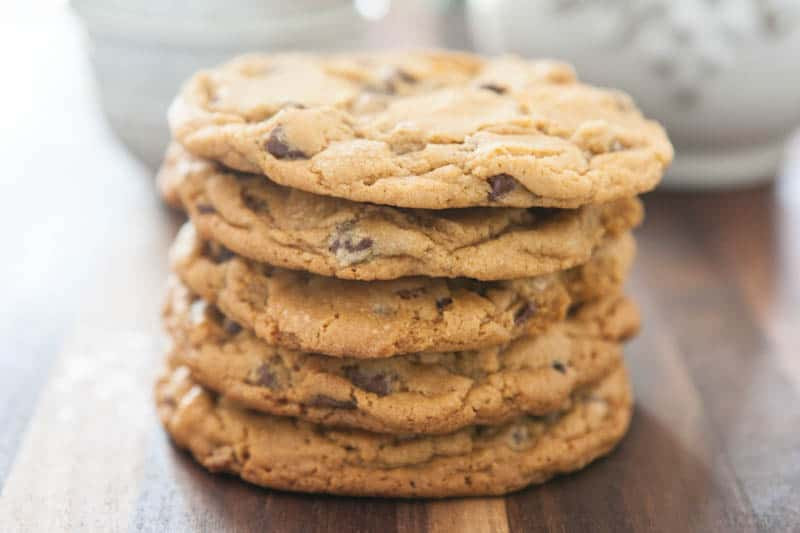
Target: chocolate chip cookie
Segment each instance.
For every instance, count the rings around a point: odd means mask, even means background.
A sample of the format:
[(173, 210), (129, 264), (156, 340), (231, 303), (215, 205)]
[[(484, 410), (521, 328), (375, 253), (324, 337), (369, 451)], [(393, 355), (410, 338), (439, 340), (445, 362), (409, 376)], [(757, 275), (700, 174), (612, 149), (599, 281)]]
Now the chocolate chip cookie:
[(211, 471), (233, 473), (252, 483), (284, 490), (354, 495), (405, 497), (439, 497), (502, 494), (544, 481), (556, 475), (577, 470), (612, 450), (626, 432), (632, 412), (632, 394), (625, 368), (621, 367), (592, 388), (575, 394), (570, 410), (541, 417), (521, 417), (501, 426), (473, 426), (447, 435), (429, 436), (394, 436), (349, 429), (334, 429), (286, 417), (277, 417), (246, 410), (196, 384), (184, 366), (164, 372), (156, 387), (158, 411), (165, 427), (178, 446), (187, 448), (200, 463)]
[(540, 335), (520, 338), (505, 345), (464, 352), (429, 352), (378, 359), (335, 358), (319, 354), (289, 350), (270, 345), (229, 321), (216, 307), (178, 288), (170, 292), (164, 321), (173, 341), (171, 361), (189, 368), (195, 381), (248, 407), (272, 414), (297, 417), (325, 425), (343, 426), (384, 433), (447, 433), (469, 425), (497, 425), (524, 414), (543, 415), (568, 408), (570, 397), (576, 390), (598, 381), (622, 363), (620, 343), (638, 330), (639, 314), (630, 300), (618, 295), (582, 305), (569, 318)]
[(192, 291), (218, 306), (234, 322), (253, 331), (269, 343), (292, 349), (359, 358), (377, 358), (412, 352), (466, 350), (504, 343), (521, 336), (534, 334), (563, 319), (571, 305), (617, 292), (625, 279), (635, 253), (635, 243), (629, 233), (602, 244), (587, 263), (558, 273), (510, 281), (482, 282), (466, 279), (430, 278), (420, 277), (368, 282), (337, 279), (275, 267), (236, 256), (220, 245), (200, 239), (189, 222), (180, 231), (171, 251), (172, 269)]
[(417, 52), (332, 55), (246, 55), (218, 68), (198, 73), (188, 81), (170, 108), (169, 120), (173, 136), (192, 152), (242, 171), (264, 174), (277, 183), (307, 191), (361, 202), (430, 209), (477, 206), (550, 207), (570, 208), (632, 196), (655, 187), (674, 152), (661, 126), (644, 118), (626, 94), (578, 83), (570, 66), (550, 61), (528, 61), (514, 57), (484, 58), (459, 52)]
[(181, 199), (200, 234), (223, 245), (237, 254), (276, 266), (346, 279), (381, 280), (410, 276), (465, 277), (483, 280), (514, 279), (556, 272), (586, 262), (605, 238), (623, 233), (641, 222), (644, 213), (639, 199), (625, 198), (608, 203), (567, 210), (540, 208), (481, 208), (438, 210), (405, 209), (362, 203), (316, 195), (278, 185), (258, 176), (228, 172), (207, 161), (174, 155), (174, 148), (161, 173), (175, 172), (180, 179), (170, 179), (179, 189)]

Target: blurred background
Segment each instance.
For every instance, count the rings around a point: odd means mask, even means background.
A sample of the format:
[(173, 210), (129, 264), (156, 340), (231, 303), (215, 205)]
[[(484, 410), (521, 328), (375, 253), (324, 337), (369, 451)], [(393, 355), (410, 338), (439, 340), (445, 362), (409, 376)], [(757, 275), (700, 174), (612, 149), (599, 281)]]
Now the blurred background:
[[(679, 153), (665, 184), (680, 187), (711, 187), (748, 184), (770, 180), (778, 171), (788, 135), (800, 122), (800, 2), (793, 0), (353, 0), (235, 0), (171, 1), (71, 0), (88, 37), (83, 44), (90, 57), (101, 103), (114, 131), (132, 151), (155, 166), (167, 141), (164, 113), (179, 84), (195, 70), (222, 62), (231, 56), (245, 51), (291, 49), (332, 50), (384, 47), (444, 46), (492, 54), (515, 53), (531, 57), (556, 57), (573, 63), (583, 79), (596, 84), (621, 88), (631, 93), (646, 113), (666, 125)], [(52, 4), (53, 12), (65, 7)]]

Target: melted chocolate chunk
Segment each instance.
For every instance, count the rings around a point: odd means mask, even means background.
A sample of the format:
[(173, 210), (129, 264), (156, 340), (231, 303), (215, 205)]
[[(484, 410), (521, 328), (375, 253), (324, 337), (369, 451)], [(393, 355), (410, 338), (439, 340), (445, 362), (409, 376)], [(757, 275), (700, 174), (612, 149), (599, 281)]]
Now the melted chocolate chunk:
[(436, 304), (437, 310), (441, 312), (442, 311), (448, 307), (453, 303), (453, 299), (450, 297), (446, 297), (438, 299), (437, 298)]
[(488, 196), (488, 201), (496, 201), (515, 189), (518, 182), (511, 175), (503, 173), (488, 178), (490, 189)]
[(494, 92), (498, 94), (503, 94), (507, 92), (506, 88), (496, 84), (492, 83), (481, 84), (480, 88), (488, 90)]
[(234, 253), (224, 246), (218, 243), (210, 241), (206, 241), (203, 253), (216, 263), (222, 263), (227, 261), (234, 257)]
[(522, 445), (530, 439), (530, 434), (528, 430), (527, 426), (515, 426), (511, 432), (511, 436), (512, 440), (515, 445)]
[(559, 361), (553, 361), (552, 364), (552, 368), (557, 371), (563, 374), (566, 374), (567, 370), (566, 366), (561, 362)]
[(247, 190), (243, 190), (241, 195), (242, 201), (248, 209), (252, 210), (250, 211), (261, 212), (268, 211), (268, 204), (266, 200), (251, 192)]
[(274, 128), (267, 139), (265, 146), (267, 151), (277, 159), (286, 160), (308, 159), (308, 156), (300, 150), (291, 147), (285, 138), (285, 133), (283, 127), (279, 125)]
[(241, 331), (243, 327), (236, 322), (226, 317), (223, 321), (223, 327), (224, 331), (230, 335), (235, 335)]
[(532, 302), (528, 302), (521, 307), (515, 312), (514, 317), (514, 324), (518, 326), (524, 323), (530, 319), (534, 315), (535, 311), (535, 306)]
[(396, 93), (400, 83), (411, 84), (418, 82), (416, 78), (405, 70), (399, 68), (395, 68), (382, 78), (377, 85), (373, 84), (366, 87), (368, 91), (390, 95)]
[(338, 400), (326, 395), (317, 395), (308, 403), (312, 406), (317, 407), (325, 407), (341, 409), (347, 409), (349, 410), (358, 408), (355, 399), (345, 400)]
[(406, 300), (412, 299), (420, 296), (425, 293), (425, 289), (421, 287), (417, 288), (396, 290), (396, 293), (401, 299)]
[(393, 72), (390, 78), (399, 80), (409, 84), (417, 82), (417, 78), (412, 75), (406, 71), (400, 68), (396, 68)]
[(392, 392), (392, 383), (395, 377), (389, 376), (382, 372), (379, 372), (374, 374), (370, 374), (363, 372), (356, 366), (347, 366), (342, 369), (346, 378), (350, 381), (357, 387), (361, 389), (375, 394), (379, 396), (385, 396)]
[(252, 372), (251, 377), (247, 380), (250, 384), (262, 386), (274, 390), (280, 388), (276, 374), (272, 370), (270, 365), (266, 363), (263, 363)]
[(328, 249), (333, 253), (335, 253), (341, 249), (351, 253), (366, 250), (373, 245), (373, 239), (366, 237), (355, 241), (349, 236), (343, 236), (334, 240)]

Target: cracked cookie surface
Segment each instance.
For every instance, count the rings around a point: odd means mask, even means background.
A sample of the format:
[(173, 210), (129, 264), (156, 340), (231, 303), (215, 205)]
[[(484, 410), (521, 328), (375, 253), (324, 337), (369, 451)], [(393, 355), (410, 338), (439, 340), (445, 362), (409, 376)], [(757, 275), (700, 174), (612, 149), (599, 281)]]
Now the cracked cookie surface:
[(201, 239), (188, 222), (181, 230), (170, 252), (171, 268), (189, 289), (220, 308), (229, 318), (272, 344), (292, 349), (359, 358), (377, 358), (412, 352), (466, 350), (506, 343), (518, 337), (538, 333), (564, 318), (570, 306), (617, 292), (625, 280), (635, 252), (634, 238), (628, 233), (604, 243), (585, 264), (557, 273), (511, 281), (479, 282), (473, 280), (418, 277), (369, 282), (344, 280), (275, 267), (240, 257), (218, 244)]
[(180, 148), (172, 147), (160, 173), (179, 176), (167, 180), (179, 189), (180, 198), (200, 234), (223, 245), (237, 254), (276, 266), (346, 279), (370, 280), (393, 279), (409, 276), (464, 277), (486, 280), (525, 278), (558, 271), (586, 262), (604, 239), (627, 231), (641, 222), (643, 215), (642, 203), (636, 198), (625, 198), (604, 204), (586, 206), (573, 210), (538, 208), (480, 208), (437, 210), (406, 209), (360, 203), (312, 194), (278, 185), (253, 175), (229, 172), (212, 163), (183, 154)]
[(578, 83), (570, 66), (551, 61), (529, 61), (514, 57), (484, 58), (463, 53), (412, 51), (406, 52), (317, 56), (296, 54), (244, 56), (218, 68), (198, 73), (186, 83), (170, 108), (169, 120), (173, 136), (192, 152), (239, 170), (263, 174), (286, 186), (362, 202), (431, 209), (475, 206), (574, 207), (632, 196), (655, 187), (674, 152), (662, 127), (644, 118), (626, 94)]
[(594, 387), (576, 394), (568, 411), (543, 417), (522, 417), (501, 426), (472, 426), (450, 434), (433, 436), (391, 436), (356, 430), (328, 428), (291, 418), (267, 415), (247, 410), (202, 388), (191, 379), (188, 369), (179, 366), (164, 373), (156, 385), (156, 401), (162, 423), (177, 445), (190, 451), (197, 461), (211, 471), (233, 473), (252, 483), (283, 490), (369, 496), (438, 497), (501, 494), (546, 481), (553, 476), (577, 470), (612, 450), (626, 432), (632, 412), (632, 393), (626, 370), (622, 366)]
[(406, 434), (445, 434), (470, 425), (497, 425), (526, 414), (543, 415), (568, 408), (572, 393), (600, 380), (621, 364), (621, 343), (638, 331), (639, 314), (630, 300), (617, 295), (580, 306), (564, 321), (554, 325), (541, 335), (516, 339), (509, 344), (471, 351), (411, 354), (382, 359), (336, 358), (313, 353), (294, 351), (270, 345), (229, 321), (218, 309), (184, 290), (171, 290), (164, 322), (173, 342), (170, 361), (187, 367), (200, 384), (247, 407), (275, 415), (296, 417), (324, 425), (355, 428), (383, 433)]

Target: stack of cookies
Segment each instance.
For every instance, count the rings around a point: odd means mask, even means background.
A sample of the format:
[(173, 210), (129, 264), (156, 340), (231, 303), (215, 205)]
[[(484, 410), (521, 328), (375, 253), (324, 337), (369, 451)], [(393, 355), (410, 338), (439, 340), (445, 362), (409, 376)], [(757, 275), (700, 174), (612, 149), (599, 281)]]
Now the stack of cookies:
[(164, 320), (172, 342), (156, 392), (160, 416), (171, 437), (209, 470), (231, 472), (255, 484), (287, 490), (363, 495), (436, 497), (504, 493), (574, 470), (609, 452), (623, 437), (632, 413), (632, 396), (620, 345), (640, 327), (636, 307), (621, 291), (635, 252), (631, 229), (641, 222), (644, 210), (636, 195), (655, 187), (672, 156), (672, 147), (660, 126), (643, 118), (625, 94), (580, 84), (566, 64), (506, 57), (491, 59), (447, 51), (333, 56), (263, 55), (242, 57), (222, 67), (195, 75), (183, 88), (169, 112), (174, 140), (158, 177), (164, 198), (190, 215), (174, 244)]

